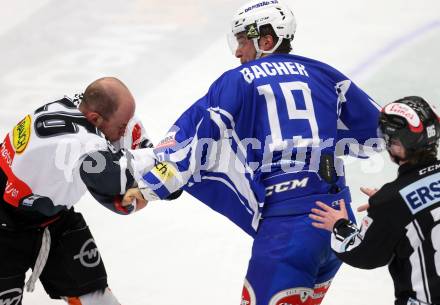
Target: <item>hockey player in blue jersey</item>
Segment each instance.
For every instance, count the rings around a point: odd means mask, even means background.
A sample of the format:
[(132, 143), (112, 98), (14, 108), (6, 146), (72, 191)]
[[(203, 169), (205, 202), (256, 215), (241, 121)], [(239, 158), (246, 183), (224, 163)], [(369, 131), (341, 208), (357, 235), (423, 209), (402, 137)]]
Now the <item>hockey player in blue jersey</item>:
[[(329, 247), (330, 234), (312, 227), (308, 214), (317, 199), (335, 205), (342, 199), (350, 203), (350, 194), (345, 182), (343, 164), (337, 156), (351, 153), (363, 158), (365, 148), (375, 147), (379, 107), (349, 79), (337, 70), (319, 61), (289, 54), (296, 27), (294, 16), (289, 8), (277, 0), (250, 2), (238, 11), (232, 22), (232, 42), (236, 42), (234, 50), (242, 65), (225, 73), (211, 85), (207, 94), (185, 111), (155, 149), (157, 163), (138, 183), (142, 196), (149, 201), (167, 197), (175, 190), (181, 188), (232, 221), (254, 238), (253, 248), (242, 295), (242, 305), (320, 304), (341, 263)], [(135, 191), (126, 197), (135, 198)]]

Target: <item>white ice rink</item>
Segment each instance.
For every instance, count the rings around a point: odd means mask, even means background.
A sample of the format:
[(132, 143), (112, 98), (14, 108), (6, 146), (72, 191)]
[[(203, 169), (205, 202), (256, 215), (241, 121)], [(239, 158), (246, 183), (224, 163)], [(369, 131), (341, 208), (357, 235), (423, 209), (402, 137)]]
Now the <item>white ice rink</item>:
[[(62, 95), (82, 91), (91, 80), (107, 75), (119, 77), (130, 87), (137, 100), (137, 110), (154, 141), (158, 141), (181, 112), (206, 92), (211, 82), (227, 69), (239, 64), (228, 51), (226, 39), (230, 16), (243, 1), (219, 0), (154, 1), (150, 0), (0, 0), (0, 129), (1, 137), (29, 111)], [(187, 195), (172, 203), (153, 203), (140, 213), (126, 217), (112, 214), (87, 195), (77, 206), (89, 223), (107, 268), (110, 287), (123, 305), (238, 305), (252, 240), (224, 218)], [(325, 61), (344, 72), (381, 104), (406, 95), (420, 95), (440, 106), (440, 0), (373, 0), (365, 1), (343, 0), (288, 0), (299, 22), (294, 43), (294, 53)], [(386, 267), (369, 272), (343, 266), (322, 305), (388, 305), (393, 303), (393, 286)], [(357, 191), (361, 185), (378, 187), (395, 176), (395, 168), (384, 154), (362, 162), (348, 160), (348, 181), (352, 189), (355, 207), (367, 200)], [(46, 296), (43, 287), (39, 284), (33, 294), (25, 294), (24, 305), (63, 304)]]

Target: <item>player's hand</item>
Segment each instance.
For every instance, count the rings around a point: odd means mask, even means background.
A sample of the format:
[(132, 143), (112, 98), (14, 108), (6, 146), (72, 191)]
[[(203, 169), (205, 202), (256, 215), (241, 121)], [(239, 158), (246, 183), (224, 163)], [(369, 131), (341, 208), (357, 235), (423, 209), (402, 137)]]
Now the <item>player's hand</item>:
[(369, 197), (373, 196), (378, 190), (377, 188), (371, 188), (365, 187), (361, 187), (360, 190)]
[[(369, 197), (373, 196), (378, 190), (377, 188), (373, 188), (361, 187), (360, 190)], [(366, 211), (369, 207), (369, 204), (367, 203), (358, 207), (357, 210), (358, 212), (362, 212)]]
[(363, 204), (358, 207), (357, 208), (357, 212), (362, 212), (366, 211), (369, 207), (369, 203), (365, 203), (367, 204)]
[(142, 209), (147, 205), (147, 201), (144, 198), (139, 188), (134, 188), (127, 190), (122, 200), (122, 204), (124, 207), (127, 206), (132, 205), (135, 201), (136, 205), (136, 211), (138, 211)]
[(336, 210), (322, 202), (318, 201), (317, 200), (316, 205), (320, 208), (313, 208), (311, 214), (308, 216), (316, 222), (311, 223), (314, 227), (327, 230), (332, 232), (334, 225), (339, 219), (343, 218), (348, 219), (348, 215), (346, 207), (344, 200), (340, 200), (339, 203), (340, 209)]

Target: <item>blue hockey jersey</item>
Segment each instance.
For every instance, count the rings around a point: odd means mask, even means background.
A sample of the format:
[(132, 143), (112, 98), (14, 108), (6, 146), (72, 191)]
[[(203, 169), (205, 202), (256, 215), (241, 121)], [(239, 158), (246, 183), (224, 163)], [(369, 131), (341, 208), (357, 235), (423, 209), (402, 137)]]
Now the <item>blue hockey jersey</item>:
[[(328, 194), (333, 186), (347, 198), (348, 190), (345, 185), (343, 169), (336, 155), (350, 154), (365, 158), (364, 147), (376, 145), (378, 117), (380, 109), (371, 98), (340, 72), (322, 62), (290, 54), (278, 55), (274, 54), (242, 65), (225, 73), (210, 86), (209, 92), (183, 113), (165, 137), (156, 147), (155, 151), (158, 161), (155, 167), (145, 175), (139, 185), (146, 198), (164, 198), (180, 187), (231, 220), (248, 233), (254, 235), (265, 206), (273, 205), (281, 208), (294, 199), (293, 213), (307, 213), (317, 200)], [(330, 183), (323, 180), (320, 166), (322, 154), (331, 155), (337, 175)]]

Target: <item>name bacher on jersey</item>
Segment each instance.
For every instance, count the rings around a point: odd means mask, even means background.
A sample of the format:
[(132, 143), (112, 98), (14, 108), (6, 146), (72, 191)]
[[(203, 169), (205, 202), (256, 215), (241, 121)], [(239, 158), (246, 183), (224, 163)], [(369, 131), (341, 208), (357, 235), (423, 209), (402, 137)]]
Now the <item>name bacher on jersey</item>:
[(300, 64), (296, 62), (289, 61), (277, 62), (268, 62), (264, 61), (257, 64), (246, 67), (240, 70), (240, 71), (247, 83), (253, 83), (254, 79), (258, 79), (264, 77), (274, 76), (279, 75), (281, 76), (286, 75), (300, 75), (310, 77), (304, 65)]

